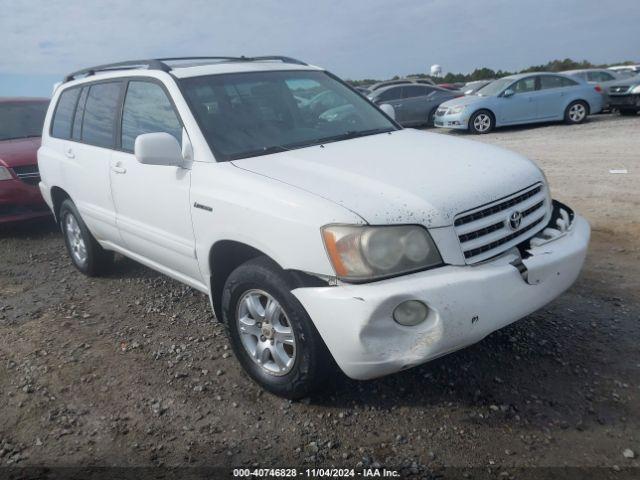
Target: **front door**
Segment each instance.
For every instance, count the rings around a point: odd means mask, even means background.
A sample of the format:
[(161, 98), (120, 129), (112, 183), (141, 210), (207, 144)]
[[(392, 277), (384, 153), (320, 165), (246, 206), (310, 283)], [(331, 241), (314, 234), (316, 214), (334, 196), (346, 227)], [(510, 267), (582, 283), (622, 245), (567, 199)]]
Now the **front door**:
[(430, 107), (429, 94), (433, 92), (432, 88), (422, 85), (403, 86), (403, 111), (405, 116), (404, 120), (407, 125), (419, 125), (427, 123), (429, 119)]
[(112, 153), (110, 177), (116, 213), (116, 220), (125, 248), (133, 253), (198, 282), (202, 281), (195, 253), (195, 244), (190, 211), (190, 190), (191, 170), (174, 166), (145, 165), (138, 162), (133, 154), (136, 137), (144, 133), (167, 132), (182, 143), (184, 131), (180, 120), (163, 86), (154, 81), (132, 80), (128, 82), (123, 107), (119, 142), (120, 150)]
[(503, 96), (499, 97), (499, 115), (501, 124), (523, 123), (529, 121), (535, 121), (537, 117), (536, 94), (536, 76), (531, 76), (520, 80), (514, 83), (510, 88), (514, 93), (512, 96), (508, 97)]

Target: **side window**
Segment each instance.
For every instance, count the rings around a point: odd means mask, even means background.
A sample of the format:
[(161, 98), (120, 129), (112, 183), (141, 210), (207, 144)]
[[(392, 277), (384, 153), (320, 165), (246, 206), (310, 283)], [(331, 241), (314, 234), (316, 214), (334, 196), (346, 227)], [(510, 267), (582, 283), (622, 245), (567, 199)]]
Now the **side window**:
[(536, 77), (529, 77), (520, 80), (515, 83), (512, 88), (516, 94), (521, 93), (525, 93), (532, 92), (536, 90)]
[(54, 137), (64, 139), (69, 139), (71, 136), (71, 131), (72, 121), (78, 97), (80, 93), (80, 88), (74, 88), (63, 91), (61, 94), (58, 101), (52, 123), (51, 134)]
[(115, 122), (121, 90), (121, 82), (96, 83), (90, 86), (86, 100), (82, 125), (82, 140), (90, 144), (107, 148), (114, 148)]
[(402, 87), (395, 87), (384, 91), (378, 96), (377, 101), (391, 101), (396, 100), (402, 98)]
[(560, 88), (566, 86), (563, 81), (565, 79), (562, 77), (549, 75), (541, 76), (541, 89), (549, 89)]
[(578, 85), (578, 82), (575, 81), (569, 78), (563, 77), (558, 77), (560, 78), (561, 86), (564, 87), (568, 87)]
[(604, 82), (612, 80), (614, 80), (613, 76), (605, 72), (597, 71), (593, 71), (595, 72), (588, 72), (588, 77), (589, 81), (596, 82)]
[(178, 142), (182, 142), (182, 125), (175, 112), (171, 103), (162, 87), (155, 83), (143, 81), (131, 81), (128, 86), (123, 109), (122, 122), (122, 149), (133, 152), (136, 138), (141, 134), (161, 132), (168, 133), (175, 137)]
[(81, 140), (82, 121), (84, 110), (84, 106), (89, 89), (89, 87), (84, 87), (81, 92), (80, 97), (78, 101), (73, 122), (72, 135), (72, 139), (77, 140)]
[(428, 92), (426, 87), (417, 85), (415, 86), (407, 86), (403, 87), (403, 98), (410, 98), (422, 96), (426, 96), (429, 92)]

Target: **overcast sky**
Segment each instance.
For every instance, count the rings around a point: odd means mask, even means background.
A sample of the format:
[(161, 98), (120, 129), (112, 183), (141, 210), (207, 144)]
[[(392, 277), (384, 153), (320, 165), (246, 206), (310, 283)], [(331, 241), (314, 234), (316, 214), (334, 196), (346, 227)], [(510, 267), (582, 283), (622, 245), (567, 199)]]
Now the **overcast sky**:
[(599, 63), (627, 60), (640, 61), (640, 0), (478, 0), (231, 0), (227, 1), (209, 0), (44, 0), (19, 1), (0, 0), (0, 95), (49, 95), (53, 81), (72, 70), (101, 63), (131, 59), (180, 55), (288, 55), (325, 67), (344, 78), (384, 78), (411, 73), (426, 72), (432, 63), (442, 64), (443, 71), (468, 72), (479, 66), (513, 70), (559, 58), (587, 59)]

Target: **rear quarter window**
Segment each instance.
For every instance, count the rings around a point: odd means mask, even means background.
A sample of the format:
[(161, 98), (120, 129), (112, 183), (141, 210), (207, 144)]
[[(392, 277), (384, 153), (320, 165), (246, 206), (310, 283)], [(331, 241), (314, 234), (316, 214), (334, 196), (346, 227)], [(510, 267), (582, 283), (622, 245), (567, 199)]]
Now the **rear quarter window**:
[(56, 138), (67, 139), (71, 138), (71, 130), (73, 117), (78, 97), (80, 93), (80, 88), (71, 88), (62, 92), (57, 103), (52, 123), (51, 131), (51, 135)]

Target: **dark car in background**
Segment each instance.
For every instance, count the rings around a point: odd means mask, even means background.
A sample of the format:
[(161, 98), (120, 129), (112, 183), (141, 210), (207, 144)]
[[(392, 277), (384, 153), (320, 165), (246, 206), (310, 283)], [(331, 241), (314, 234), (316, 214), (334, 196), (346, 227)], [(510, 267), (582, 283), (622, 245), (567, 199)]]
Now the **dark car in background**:
[(40, 146), (40, 139), (49, 100), (38, 98), (0, 98), (0, 224), (4, 224), (41, 217), (48, 217), (50, 212), (43, 199), (39, 190), (38, 184), (40, 180), (37, 161), (37, 151)]
[(412, 126), (433, 125), (435, 113), (439, 105), (448, 100), (461, 96), (462, 92), (457, 92), (426, 84), (407, 83), (398, 85), (392, 85), (375, 90), (367, 97), (376, 105), (389, 104), (394, 108), (396, 121), (404, 126)]
[(617, 109), (621, 115), (637, 115), (640, 111), (640, 74), (612, 84), (608, 88), (609, 105), (613, 109)]

